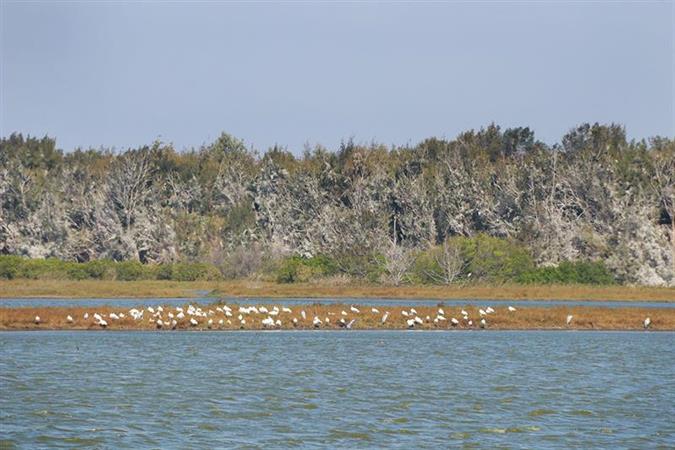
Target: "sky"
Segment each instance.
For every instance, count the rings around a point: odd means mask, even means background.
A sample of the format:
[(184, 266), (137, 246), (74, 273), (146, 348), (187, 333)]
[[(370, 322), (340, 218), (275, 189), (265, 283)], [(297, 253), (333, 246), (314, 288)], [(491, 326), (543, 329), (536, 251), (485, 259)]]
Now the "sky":
[(60, 149), (108, 147), (122, 150), (161, 140), (183, 150), (212, 142), (224, 131), (263, 151), (276, 144), (300, 155), (305, 145), (320, 144), (334, 150), (344, 140), (411, 146), (428, 137), (453, 138), (461, 132), (495, 123), (503, 127), (530, 126), (540, 140), (551, 144), (575, 126), (584, 122), (623, 123), (630, 138), (641, 139), (657, 135), (675, 137), (675, 7), (673, 2), (543, 2), (350, 3), (102, 2), (17, 2), (0, 0), (0, 136), (14, 132), (55, 138)]

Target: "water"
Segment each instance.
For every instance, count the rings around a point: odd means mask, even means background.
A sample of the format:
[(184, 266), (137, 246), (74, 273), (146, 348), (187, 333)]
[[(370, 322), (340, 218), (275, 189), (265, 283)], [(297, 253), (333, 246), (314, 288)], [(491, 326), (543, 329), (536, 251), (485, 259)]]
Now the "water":
[(15, 307), (78, 307), (93, 307), (107, 305), (123, 308), (129, 308), (138, 306), (174, 305), (191, 303), (195, 305), (205, 305), (220, 301), (232, 304), (274, 304), (287, 306), (311, 304), (316, 303), (321, 304), (350, 303), (368, 306), (385, 306), (414, 304), (424, 306), (434, 306), (441, 303), (447, 306), (469, 306), (484, 307), (488, 305), (508, 305), (528, 307), (579, 306), (607, 307), (612, 308), (623, 307), (652, 308), (675, 308), (675, 302), (659, 301), (604, 301), (582, 300), (500, 300), (452, 299), (445, 300), (433, 299), (406, 299), (372, 298), (268, 298), (261, 297), (229, 298), (200, 297), (202, 298), (0, 298), (0, 308)]
[(675, 333), (625, 332), (405, 332), (396, 331), (306, 332), (0, 332), (0, 448), (51, 448), (84, 446), (98, 448), (374, 448), (504, 447), (519, 448), (634, 448), (675, 447)]

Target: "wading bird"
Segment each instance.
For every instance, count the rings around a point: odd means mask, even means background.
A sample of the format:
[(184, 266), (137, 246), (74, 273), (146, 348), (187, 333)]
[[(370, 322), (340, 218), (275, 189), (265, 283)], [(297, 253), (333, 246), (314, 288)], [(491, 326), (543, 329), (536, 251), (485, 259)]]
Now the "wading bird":
[(516, 310), (516, 308), (512, 306), (508, 306), (508, 311), (511, 312), (515, 312)]
[(566, 325), (568, 325), (569, 326), (573, 319), (573, 315), (568, 315), (566, 318)]
[(648, 329), (649, 328), (651, 323), (651, 320), (648, 316), (644, 321), (643, 323), (644, 329)]

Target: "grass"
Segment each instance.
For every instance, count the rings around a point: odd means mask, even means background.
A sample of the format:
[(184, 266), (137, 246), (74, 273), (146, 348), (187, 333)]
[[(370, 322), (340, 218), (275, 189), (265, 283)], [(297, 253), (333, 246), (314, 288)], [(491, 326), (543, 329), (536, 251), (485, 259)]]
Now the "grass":
[(143, 281), (71, 280), (36, 280), (17, 279), (13, 280), (0, 280), (0, 297), (57, 297), (86, 298), (153, 297), (157, 298), (178, 297), (190, 298), (203, 296), (200, 292), (208, 292), (213, 296), (253, 297), (324, 298), (358, 297), (367, 298), (487, 299), (505, 300), (550, 299), (636, 301), (675, 301), (675, 288), (578, 285), (521, 285), (515, 284), (493, 285), (459, 285), (447, 286), (409, 285), (397, 287), (375, 284), (343, 283), (278, 283), (246, 280), (224, 281), (194, 281), (190, 282), (147, 280)]
[[(675, 309), (582, 307), (584, 306), (540, 308), (535, 307), (521, 308), (514, 312), (509, 312), (505, 305), (495, 306), (495, 313), (486, 316), (487, 328), (502, 330), (534, 329), (549, 330), (569, 329), (600, 330), (642, 330), (645, 317), (651, 317), (651, 330), (675, 330)], [(134, 321), (125, 308), (104, 306), (100, 307), (68, 307), (14, 308), (0, 309), (0, 330), (102, 329), (93, 321), (93, 315), (96, 311), (106, 319), (109, 330), (156, 330), (156, 320), (147, 309), (142, 320)], [(281, 329), (313, 329), (312, 320), (316, 315), (323, 322), (320, 329), (339, 329), (338, 321), (342, 318), (347, 322), (355, 318), (353, 329), (408, 329), (402, 310), (410, 311), (410, 306), (378, 307), (379, 312), (372, 312), (371, 307), (359, 306), (360, 313), (352, 313), (348, 305), (309, 305), (293, 306), (291, 314), (282, 312), (274, 318), (282, 321)], [(478, 324), (480, 319), (478, 308), (474, 306), (456, 307), (443, 307), (447, 320), (434, 324), (433, 319), (437, 315), (438, 307), (415, 306), (417, 315), (425, 321), (415, 329), (480, 329)], [(212, 329), (232, 330), (237, 329), (259, 330), (264, 328), (261, 322), (268, 314), (245, 314), (246, 324), (242, 326), (238, 319), (238, 306), (231, 306), (233, 315), (229, 318), (223, 313), (216, 310), (216, 305), (202, 308), (213, 321)], [(207, 318), (197, 318), (199, 323), (196, 327), (189, 324), (190, 315), (177, 323), (176, 329), (208, 330)], [(165, 306), (161, 318), (168, 321), (168, 311), (176, 313), (174, 307)], [(468, 311), (472, 325), (462, 319), (461, 309)], [(109, 319), (109, 313), (126, 314), (124, 318), (117, 320)], [(390, 313), (387, 321), (383, 324), (381, 319), (386, 310)], [(461, 324), (452, 327), (450, 319), (456, 317)], [(566, 325), (566, 317), (570, 314), (574, 315), (570, 326)], [(71, 325), (65, 320), (69, 314), (75, 319)], [(302, 319), (300, 310), (306, 311), (306, 319)], [(40, 324), (35, 324), (35, 316), (40, 316)], [(298, 319), (298, 324), (293, 325), (292, 318)], [(86, 321), (83, 317), (86, 312), (90, 316)], [(267, 308), (271, 310), (274, 306), (268, 303)], [(224, 324), (217, 325), (222, 318)]]

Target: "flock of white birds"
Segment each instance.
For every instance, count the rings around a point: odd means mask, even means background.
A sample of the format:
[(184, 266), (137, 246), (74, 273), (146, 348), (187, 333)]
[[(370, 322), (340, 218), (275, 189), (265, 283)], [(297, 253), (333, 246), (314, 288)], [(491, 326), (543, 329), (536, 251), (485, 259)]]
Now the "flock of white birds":
[[(286, 307), (273, 306), (270, 310), (265, 306), (239, 306), (236, 311), (227, 305), (217, 306), (213, 309), (202, 310), (202, 308), (189, 305), (186, 307), (165, 308), (161, 306), (129, 309), (128, 312), (110, 313), (106, 317), (96, 312), (91, 317), (88, 312), (83, 314), (83, 321), (91, 321), (102, 328), (108, 327), (110, 321), (117, 321), (128, 316), (135, 321), (146, 320), (158, 329), (175, 329), (182, 323), (194, 327), (206, 325), (207, 329), (219, 328), (238, 324), (240, 328), (245, 328), (247, 323), (253, 325), (257, 319), (264, 328), (279, 329), (284, 325), (281, 319), (289, 320), (293, 327), (298, 327), (301, 323), (297, 315), (293, 317), (293, 309)], [(455, 317), (447, 318), (443, 308), (438, 308), (435, 317), (419, 315), (414, 308), (400, 311), (408, 328), (413, 329), (421, 325), (433, 323), (437, 328), (447, 322), (449, 327), (458, 327), (461, 323), (465, 327), (474, 327), (474, 320), (464, 308), (460, 311), (461, 321)], [(310, 322), (315, 329), (333, 323), (341, 328), (351, 329), (362, 313), (360, 309), (352, 305), (348, 311), (342, 310), (337, 318), (335, 312), (330, 312), (322, 319), (315, 314)], [(487, 317), (497, 312), (493, 307), (478, 308), (477, 326), (485, 329), (488, 325)], [(388, 321), (391, 315), (388, 310), (382, 314), (376, 307), (370, 308), (370, 314), (381, 315), (382, 326)], [(643, 327), (648, 330), (652, 320), (648, 317), (643, 320)], [(305, 322), (308, 316), (305, 310), (301, 309), (298, 316)], [(568, 315), (564, 323), (569, 327), (574, 319), (574, 315)], [(68, 314), (65, 321), (69, 324), (73, 324), (77, 321)], [(514, 313), (518, 310), (511, 305), (505, 309), (510, 313)], [(35, 316), (34, 321), (38, 326), (41, 322), (40, 316)]]

